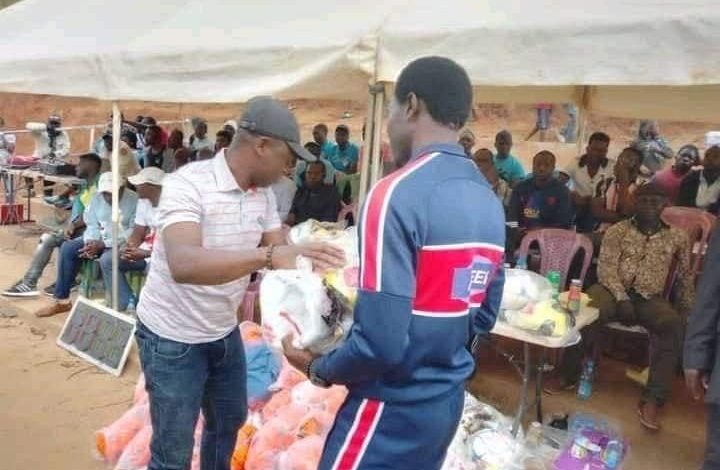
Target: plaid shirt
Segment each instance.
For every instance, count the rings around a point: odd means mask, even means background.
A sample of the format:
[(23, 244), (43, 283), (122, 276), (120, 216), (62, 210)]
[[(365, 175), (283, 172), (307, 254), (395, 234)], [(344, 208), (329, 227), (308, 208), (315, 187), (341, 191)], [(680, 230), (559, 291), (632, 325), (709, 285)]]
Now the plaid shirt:
[(666, 283), (673, 261), (673, 257), (677, 256), (677, 281), (678, 307), (682, 310), (689, 310), (694, 302), (694, 288), (689, 266), (689, 241), (687, 235), (681, 230), (663, 225), (660, 231), (648, 237), (638, 230), (634, 220), (627, 220), (616, 224), (608, 229), (603, 239), (599, 261), (599, 280), (613, 295), (618, 301), (629, 300), (628, 292), (632, 290), (646, 299), (663, 296)]

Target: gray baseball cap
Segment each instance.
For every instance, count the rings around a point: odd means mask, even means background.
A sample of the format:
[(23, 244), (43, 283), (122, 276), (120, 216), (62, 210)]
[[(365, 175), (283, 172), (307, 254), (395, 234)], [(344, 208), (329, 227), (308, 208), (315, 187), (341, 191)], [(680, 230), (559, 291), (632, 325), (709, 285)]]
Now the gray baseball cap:
[(300, 144), (300, 133), (298, 124), (294, 115), (284, 104), (268, 96), (259, 96), (248, 101), (247, 106), (242, 116), (237, 122), (238, 128), (247, 130), (252, 133), (284, 141), (297, 157), (312, 163), (318, 159)]

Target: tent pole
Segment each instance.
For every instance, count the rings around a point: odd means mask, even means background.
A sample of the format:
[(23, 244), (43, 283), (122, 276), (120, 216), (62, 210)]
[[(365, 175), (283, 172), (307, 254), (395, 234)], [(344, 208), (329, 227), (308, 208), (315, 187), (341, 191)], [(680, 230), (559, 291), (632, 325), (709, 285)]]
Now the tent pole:
[(112, 251), (112, 288), (111, 305), (114, 310), (118, 311), (118, 285), (119, 263), (119, 245), (118, 247), (120, 218), (119, 201), (120, 182), (119, 167), (119, 155), (121, 124), (121, 113), (117, 102), (113, 102), (113, 133), (112, 137), (113, 147), (111, 158), (112, 178), (112, 234), (113, 238)]
[(95, 128), (94, 126), (90, 128), (89, 135), (89, 152), (93, 152), (94, 151), (95, 137)]
[(358, 199), (358, 207), (364, 202), (368, 189), (368, 185), (371, 149), (370, 145), (372, 141), (371, 134), (372, 136), (373, 122), (373, 113), (376, 97), (371, 88), (368, 98), (368, 104), (365, 125), (365, 135), (363, 136), (364, 142), (362, 148), (360, 171), (360, 183)]
[(376, 84), (375, 103), (373, 113), (372, 142), (371, 165), (372, 175), (370, 181), (371, 186), (375, 184), (381, 177), (382, 162), (381, 147), (383, 116), (383, 110), (385, 103), (385, 87), (383, 83)]
[(583, 146), (585, 145), (587, 129), (588, 112), (590, 97), (590, 87), (585, 85), (582, 89), (581, 101), (578, 107), (578, 126), (577, 139), (576, 143), (578, 156), (583, 154)]

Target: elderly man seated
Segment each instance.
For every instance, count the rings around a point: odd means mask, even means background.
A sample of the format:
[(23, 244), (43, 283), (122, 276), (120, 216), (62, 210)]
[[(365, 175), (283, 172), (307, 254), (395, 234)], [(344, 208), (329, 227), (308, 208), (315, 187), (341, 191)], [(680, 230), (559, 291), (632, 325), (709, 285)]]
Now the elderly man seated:
[[(545, 387), (548, 393), (573, 389), (579, 381), (584, 354), (589, 354), (603, 325), (613, 321), (619, 321), (627, 325), (642, 325), (655, 338), (650, 363), (649, 378), (640, 398), (638, 413), (641, 424), (651, 430), (659, 430), (658, 410), (669, 398), (680, 355), (684, 318), (693, 304), (694, 292), (692, 277), (689, 272), (689, 241), (684, 231), (664, 225), (660, 215), (668, 202), (667, 195), (654, 182), (640, 187), (635, 192), (636, 210), (633, 218), (618, 223), (607, 230), (602, 243), (599, 261), (599, 282), (588, 290), (592, 305), (599, 309), (600, 318), (596, 323), (584, 329), (582, 343), (565, 351), (558, 380)], [(664, 298), (666, 283), (673, 266), (677, 268), (677, 307)]]
[(325, 172), (325, 167), (321, 161), (308, 163), (304, 185), (296, 192), (286, 223), (291, 226), (313, 219), (323, 222), (336, 222), (341, 206), (341, 199), (335, 185), (324, 184)]
[[(118, 310), (123, 311), (127, 310), (131, 295), (131, 290), (124, 274), (128, 272), (145, 272), (150, 258), (158, 226), (157, 219), (157, 211), (162, 191), (163, 180), (166, 174), (160, 168), (150, 167), (144, 169), (136, 175), (128, 178), (129, 183), (136, 187), (138, 199), (133, 231), (122, 250), (118, 268), (120, 275), (118, 279)], [(112, 250), (108, 249), (100, 256), (99, 261), (104, 281), (106, 296), (109, 300), (112, 289)]]
[(123, 186), (120, 187), (119, 200), (119, 210), (121, 217), (118, 235), (119, 240), (113, 240), (112, 220), (111, 216), (112, 188), (112, 173), (103, 173), (99, 178), (97, 193), (91, 201), (84, 215), (86, 228), (83, 236), (64, 242), (60, 248), (57, 281), (55, 292), (55, 303), (36, 312), (37, 317), (49, 317), (70, 311), (72, 307), (70, 296), (72, 284), (79, 272), (82, 261), (86, 259), (94, 260), (100, 257), (116, 243), (123, 244), (128, 238), (133, 229), (138, 198), (135, 192)]

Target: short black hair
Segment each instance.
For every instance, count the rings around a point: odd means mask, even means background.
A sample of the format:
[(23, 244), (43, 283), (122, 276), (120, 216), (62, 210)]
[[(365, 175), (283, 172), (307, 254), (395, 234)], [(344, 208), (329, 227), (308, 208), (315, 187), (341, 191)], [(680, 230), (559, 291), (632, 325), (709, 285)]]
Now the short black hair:
[(678, 151), (678, 155), (684, 152), (684, 151), (688, 151), (692, 153), (695, 161), (699, 161), (701, 159), (700, 154), (698, 147), (692, 144), (686, 144), (681, 147)]
[(335, 132), (343, 132), (349, 135), (350, 131), (348, 126), (343, 124), (336, 126)]
[(94, 153), (87, 153), (79, 156), (79, 160), (83, 160), (93, 162), (96, 166), (98, 170), (98, 172), (102, 165), (102, 161), (100, 156), (98, 154)]
[(147, 116), (143, 118), (143, 119), (147, 121), (148, 125), (157, 125), (157, 122), (155, 118), (151, 116)]
[(321, 156), (322, 150), (320, 146), (315, 142), (307, 142), (304, 146), (304, 148), (310, 152), (313, 156), (319, 157)]
[(315, 165), (319, 165), (322, 169), (323, 180), (327, 175), (327, 170), (324, 163), (318, 160), (317, 160), (313, 162), (310, 162), (307, 164), (306, 171), (312, 166)]
[(137, 146), (138, 141), (137, 134), (133, 132), (127, 131), (123, 133), (122, 132), (121, 139), (124, 138), (128, 141), (128, 145), (132, 148), (136, 148)]
[(223, 129), (221, 129), (216, 133), (216, 137), (223, 137), (227, 139), (228, 141), (232, 141), (234, 136), (232, 133), (227, 130)]
[(636, 199), (643, 196), (656, 196), (666, 198), (668, 198), (667, 192), (659, 185), (654, 182), (649, 182), (638, 187), (634, 194)]
[(627, 152), (630, 152), (636, 154), (639, 158), (642, 163), (643, 158), (643, 154), (636, 147), (628, 146), (621, 151), (620, 154)]
[(512, 142), (513, 140), (512, 134), (507, 130), (501, 130), (496, 134), (495, 141), (497, 142), (500, 138), (504, 138), (504, 139), (509, 141)]
[(328, 133), (329, 130), (327, 125), (323, 123), (318, 123), (320, 124), (315, 125), (313, 129), (314, 130), (322, 130), (326, 133)]
[(147, 131), (157, 132), (158, 134), (162, 134), (162, 128), (156, 125), (150, 125), (149, 127), (148, 125)]
[(554, 153), (548, 150), (542, 150), (535, 154), (534, 158), (533, 156), (533, 161), (537, 158), (541, 156), (547, 156), (552, 157), (554, 163), (556, 164), (557, 162), (557, 158)]
[(468, 120), (471, 111), (473, 95), (472, 86), (467, 73), (460, 65), (448, 58), (433, 56), (418, 59), (407, 65), (398, 78), (395, 89), (395, 97), (398, 102), (405, 103), (411, 93), (424, 102), (433, 120), (444, 125), (460, 130)]
[(587, 144), (591, 144), (596, 141), (604, 143), (609, 144), (611, 140), (609, 136), (606, 133), (602, 132), (594, 132), (590, 137)]

